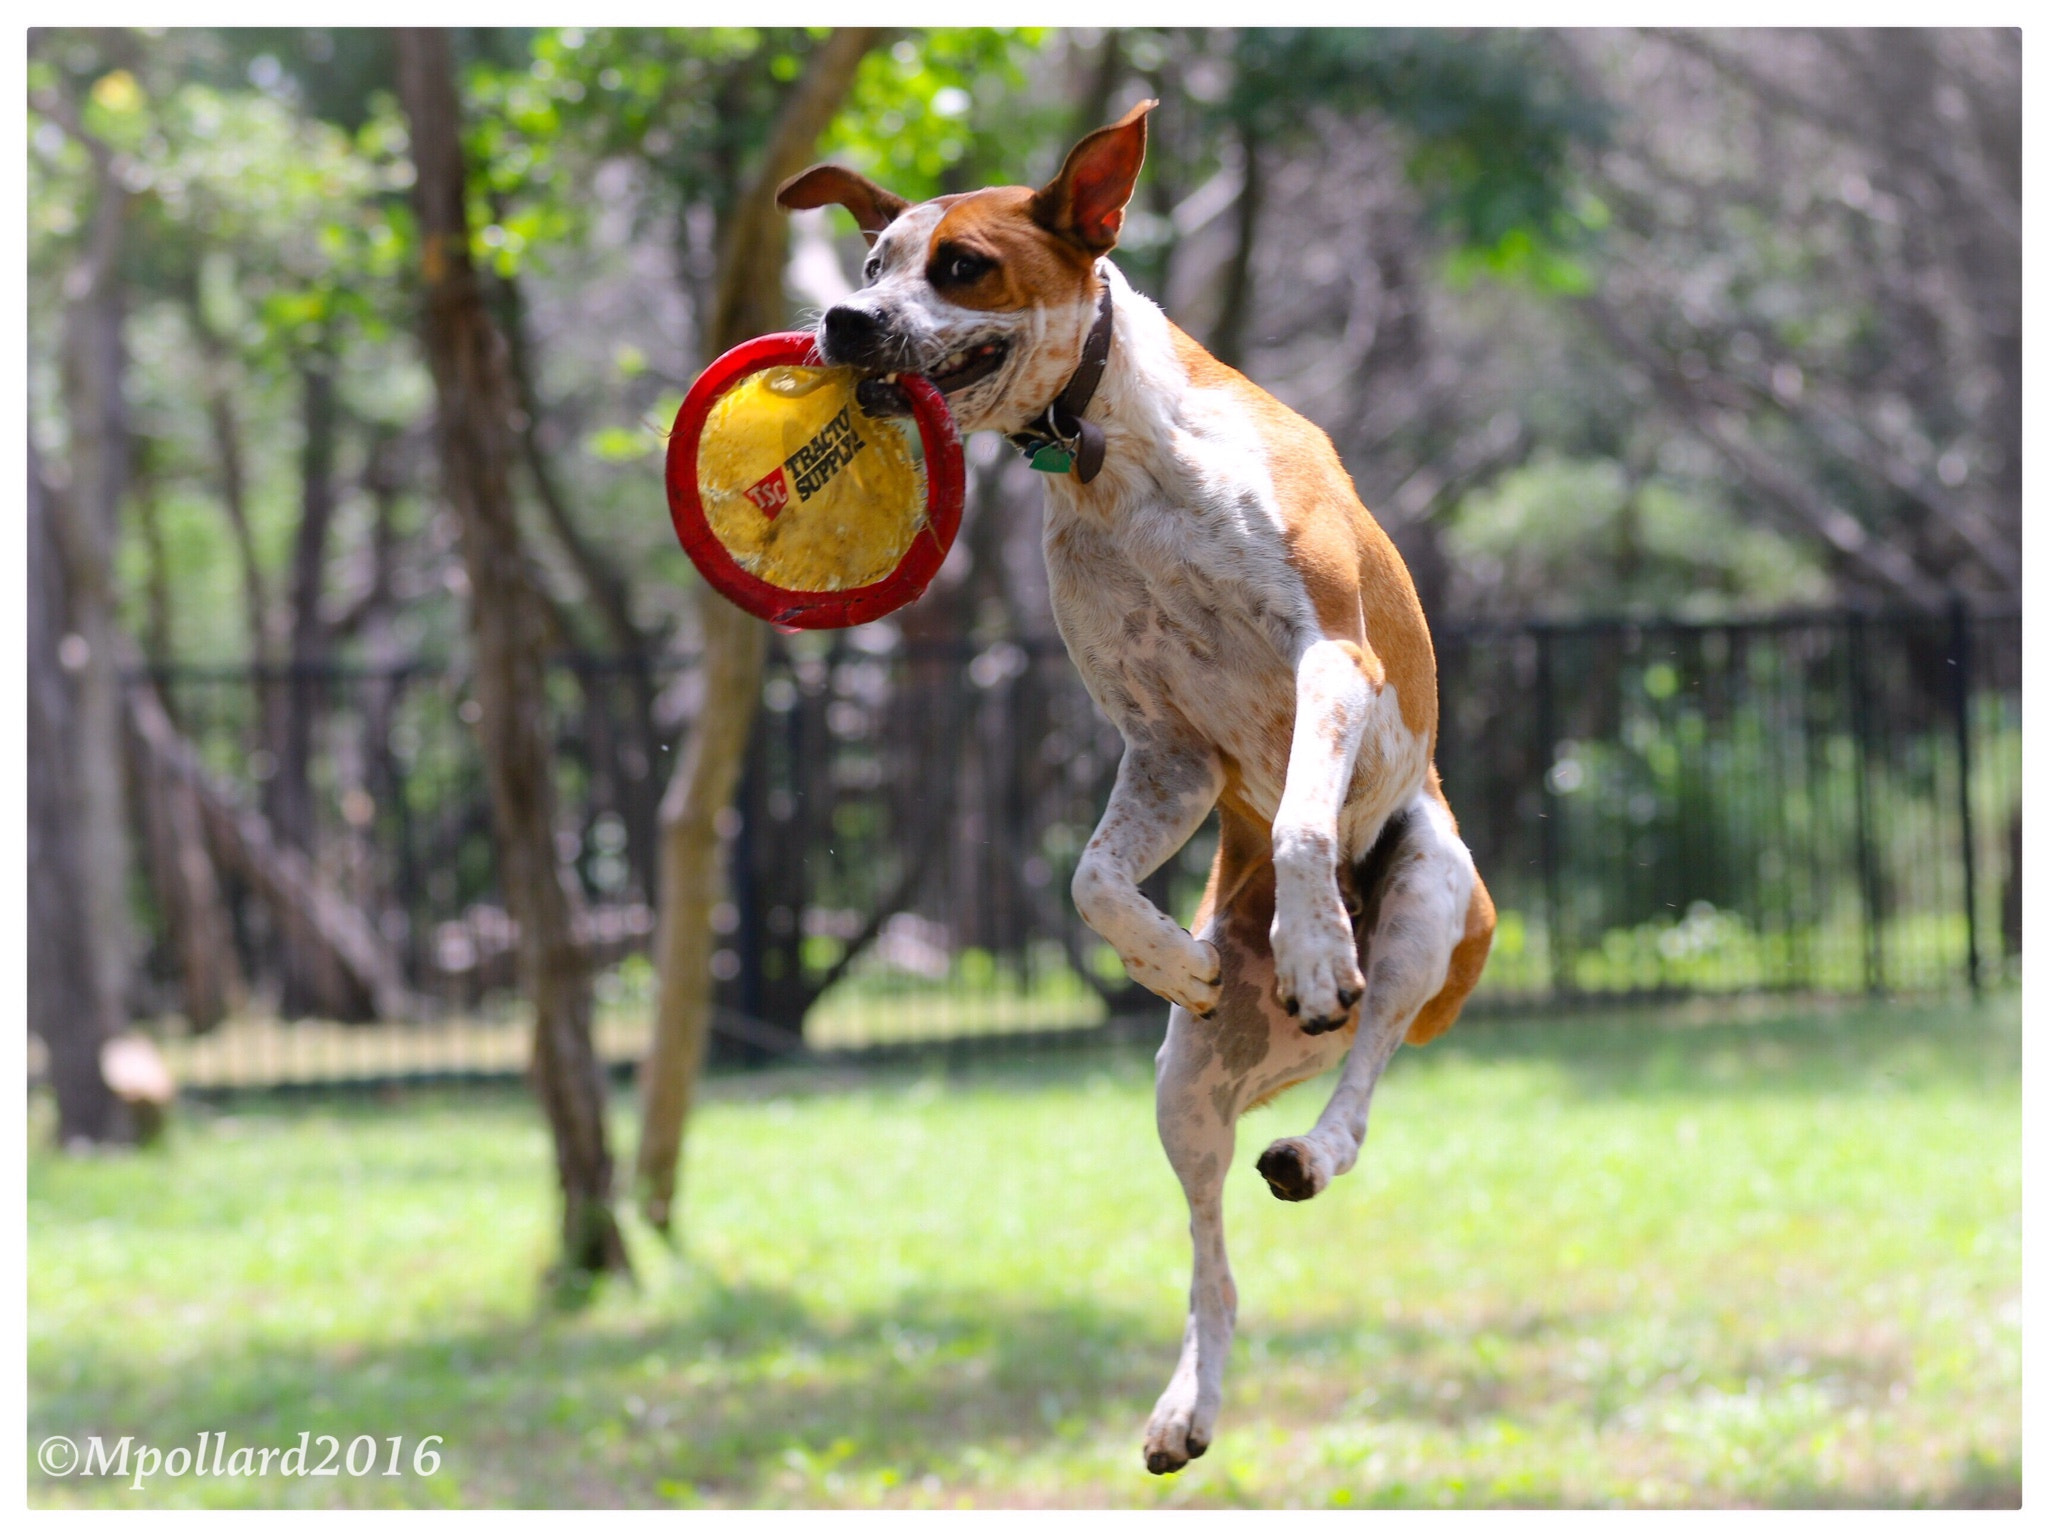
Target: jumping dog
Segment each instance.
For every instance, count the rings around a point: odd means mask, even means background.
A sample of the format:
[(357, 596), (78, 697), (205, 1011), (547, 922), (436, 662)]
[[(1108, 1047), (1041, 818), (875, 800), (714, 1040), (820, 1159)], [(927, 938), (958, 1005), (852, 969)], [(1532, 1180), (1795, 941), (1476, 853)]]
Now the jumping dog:
[[(859, 398), (872, 413), (905, 413), (897, 373), (921, 374), (943, 391), (961, 429), (1005, 432), (1047, 473), (1044, 549), (1055, 618), (1080, 677), (1127, 744), (1106, 809), (1081, 858), (1071, 887), (1078, 910), (1138, 981), (1173, 1004), (1156, 1071), (1157, 1129), (1191, 1210), (1193, 1277), (1180, 1361), (1151, 1416), (1143, 1452), (1152, 1473), (1177, 1471), (1211, 1443), (1237, 1305), (1222, 1230), (1222, 1193), (1240, 1114), (1343, 1060), (1338, 1086), (1311, 1131), (1273, 1142), (1256, 1165), (1277, 1198), (1307, 1201), (1356, 1163), (1375, 1085), (1400, 1042), (1424, 1043), (1451, 1025), (1486, 962), (1495, 916), (1432, 766), (1438, 702), (1432, 642), (1412, 581), (1392, 542), (1364, 508), (1327, 435), (1195, 344), (1109, 262), (1145, 152), (1147, 102), (1080, 141), (1044, 188), (998, 187), (911, 204), (852, 171), (820, 164), (778, 189), (783, 208), (845, 207), (869, 241), (864, 287), (825, 313), (817, 331), (823, 360), (860, 370)], [(1138, 887), (1200, 827), (1219, 807), (1221, 839), (1192, 933), (1155, 908)]]

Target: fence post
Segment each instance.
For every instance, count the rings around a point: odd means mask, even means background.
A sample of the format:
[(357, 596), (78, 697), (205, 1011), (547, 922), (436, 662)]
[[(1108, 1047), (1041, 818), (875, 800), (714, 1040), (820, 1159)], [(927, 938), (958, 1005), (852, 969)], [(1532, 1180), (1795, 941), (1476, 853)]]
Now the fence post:
[(1981, 995), (1972, 784), (1970, 713), (1972, 684), (1969, 615), (1961, 592), (1950, 594), (1950, 670), (1958, 760), (1959, 806), (1962, 843), (1963, 903), (1966, 924), (1968, 980), (1973, 997)]
[(1537, 757), (1541, 811), (1540, 846), (1553, 997), (1567, 995), (1573, 990), (1567, 953), (1561, 871), (1561, 827), (1563, 800), (1552, 785), (1556, 740), (1555, 702), (1552, 655), (1552, 634), (1547, 626), (1537, 625), (1532, 630), (1537, 650), (1536, 718), (1539, 746)]
[(424, 992), (429, 976), (426, 960), (430, 936), (430, 913), (423, 896), (410, 793), (411, 770), (390, 747), (391, 726), (398, 718), (402, 701), (415, 676), (416, 664), (406, 662), (391, 670), (386, 680), (385, 723), (378, 746), (382, 769), (389, 774), (388, 789), (398, 829), (397, 870), (398, 901), (406, 916), (405, 960), (411, 985)]
[(1872, 833), (1870, 770), (1872, 723), (1864, 656), (1869, 642), (1864, 614), (1852, 612), (1848, 619), (1848, 661), (1852, 726), (1856, 742), (1856, 768), (1855, 791), (1859, 884), (1864, 917), (1866, 991), (1876, 996), (1883, 992), (1882, 918), (1875, 849)]

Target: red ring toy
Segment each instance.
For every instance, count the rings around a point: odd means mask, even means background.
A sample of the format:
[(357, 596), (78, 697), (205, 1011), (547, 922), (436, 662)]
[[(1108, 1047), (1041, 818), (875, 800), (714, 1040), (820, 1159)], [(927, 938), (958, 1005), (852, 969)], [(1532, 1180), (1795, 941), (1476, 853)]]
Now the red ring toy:
[(698, 445), (710, 411), (720, 396), (749, 374), (774, 366), (823, 366), (810, 332), (783, 332), (760, 336), (728, 351), (711, 363), (691, 386), (676, 416), (666, 456), (665, 480), (673, 525), (683, 547), (710, 586), (741, 609), (788, 629), (843, 628), (880, 618), (920, 596), (940, 567), (957, 534), (964, 499), (965, 467), (958, 432), (941, 390), (919, 375), (899, 375), (897, 382), (911, 404), (923, 446), (927, 494), (926, 517), (897, 566), (879, 581), (838, 591), (798, 591), (775, 586), (744, 570), (709, 526), (698, 493)]

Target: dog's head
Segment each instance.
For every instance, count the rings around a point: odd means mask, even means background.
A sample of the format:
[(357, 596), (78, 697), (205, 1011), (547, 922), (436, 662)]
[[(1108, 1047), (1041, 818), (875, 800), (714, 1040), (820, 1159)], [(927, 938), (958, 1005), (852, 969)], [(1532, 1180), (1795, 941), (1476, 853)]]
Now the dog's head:
[(1048, 405), (1078, 365), (1097, 301), (1096, 260), (1114, 248), (1144, 155), (1147, 101), (1082, 140), (1044, 188), (996, 187), (913, 205), (856, 173), (833, 165), (817, 165), (782, 184), (776, 198), (786, 210), (840, 204), (853, 215), (870, 247), (861, 290), (826, 312), (818, 328), (820, 353), (828, 363), (862, 369), (861, 403), (875, 414), (907, 414), (907, 400), (891, 381), (897, 372), (922, 374), (943, 391), (961, 430), (1018, 430)]

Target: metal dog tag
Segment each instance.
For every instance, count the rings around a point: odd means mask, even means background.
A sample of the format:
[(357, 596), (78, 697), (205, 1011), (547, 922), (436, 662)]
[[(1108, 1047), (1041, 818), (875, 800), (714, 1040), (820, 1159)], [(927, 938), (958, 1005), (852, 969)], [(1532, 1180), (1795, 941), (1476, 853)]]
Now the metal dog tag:
[(1056, 444), (1049, 444), (1035, 451), (1028, 461), (1028, 467), (1035, 471), (1046, 473), (1068, 473), (1073, 467), (1073, 455), (1066, 449)]

